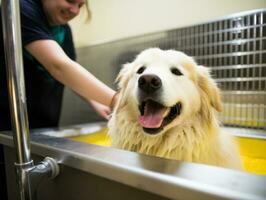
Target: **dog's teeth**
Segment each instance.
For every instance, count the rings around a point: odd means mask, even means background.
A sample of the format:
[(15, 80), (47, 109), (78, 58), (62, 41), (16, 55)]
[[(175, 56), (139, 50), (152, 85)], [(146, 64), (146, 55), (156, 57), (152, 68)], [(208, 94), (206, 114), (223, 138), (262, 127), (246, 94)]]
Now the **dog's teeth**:
[(169, 113), (171, 109), (171, 108), (168, 107), (165, 111), (163, 115), (163, 117), (166, 117)]

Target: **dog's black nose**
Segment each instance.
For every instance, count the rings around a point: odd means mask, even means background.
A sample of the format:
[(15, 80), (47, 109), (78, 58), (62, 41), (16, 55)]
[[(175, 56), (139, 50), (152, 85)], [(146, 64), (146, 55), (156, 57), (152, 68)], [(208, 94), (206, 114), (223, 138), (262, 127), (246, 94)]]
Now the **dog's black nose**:
[(162, 84), (161, 80), (158, 76), (149, 74), (145, 74), (147, 75), (143, 75), (139, 78), (138, 83), (138, 87), (142, 90), (147, 93), (151, 93), (156, 91), (157, 90), (161, 88)]

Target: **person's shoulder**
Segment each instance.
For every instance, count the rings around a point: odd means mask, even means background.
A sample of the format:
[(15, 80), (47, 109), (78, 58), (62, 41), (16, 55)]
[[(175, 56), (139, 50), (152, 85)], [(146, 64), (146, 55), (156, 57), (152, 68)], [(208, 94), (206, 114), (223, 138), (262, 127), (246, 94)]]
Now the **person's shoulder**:
[(20, 11), (23, 16), (23, 14), (26, 15), (34, 15), (42, 13), (42, 9), (41, 0), (20, 0)]
[(20, 0), (20, 6), (40, 6), (41, 4), (41, 0)]
[(53, 39), (49, 26), (47, 19), (42, 8), (42, 5), (41, 0), (20, 0), (21, 23), (22, 42), (24, 46), (36, 40), (45, 39)]
[(20, 0), (20, 4), (21, 20), (22, 25), (29, 25), (34, 26), (36, 23), (39, 27), (39, 25), (46, 25), (47, 22), (45, 21), (47, 20), (43, 11), (42, 6), (41, 0)]

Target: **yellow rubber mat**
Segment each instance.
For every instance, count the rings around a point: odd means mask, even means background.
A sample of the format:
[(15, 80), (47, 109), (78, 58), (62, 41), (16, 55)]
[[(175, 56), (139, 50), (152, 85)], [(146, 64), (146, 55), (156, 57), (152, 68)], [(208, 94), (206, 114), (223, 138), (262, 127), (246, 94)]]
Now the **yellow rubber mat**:
[(77, 136), (71, 137), (69, 137), (69, 139), (80, 142), (92, 144), (103, 146), (107, 146), (107, 147), (111, 145), (111, 141), (110, 138), (107, 133), (107, 128), (106, 128), (101, 129), (101, 130), (91, 134)]
[[(244, 169), (248, 172), (254, 173), (262, 175), (266, 175), (266, 140), (260, 139), (248, 138), (240, 137), (236, 137), (239, 143), (241, 156), (244, 167)], [(104, 128), (99, 131), (92, 134), (70, 137), (69, 139), (80, 142), (109, 147), (111, 143), (110, 137), (107, 134), (107, 128)]]

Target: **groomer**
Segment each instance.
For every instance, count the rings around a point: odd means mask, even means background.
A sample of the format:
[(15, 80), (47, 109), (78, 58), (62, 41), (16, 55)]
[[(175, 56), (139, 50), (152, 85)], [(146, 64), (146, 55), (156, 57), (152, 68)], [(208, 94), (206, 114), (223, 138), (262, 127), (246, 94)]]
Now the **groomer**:
[[(82, 7), (87, 10), (88, 16), (90, 16), (89, 4), (83, 0), (20, 0), (21, 24), (22, 43), (23, 49), (24, 70), (29, 126), (30, 128), (53, 127), (58, 126), (64, 86), (67, 86), (93, 106), (98, 113), (106, 119), (110, 112), (110, 106), (115, 103), (115, 91), (105, 85), (79, 64), (75, 61), (76, 57), (71, 30), (67, 23), (72, 19), (78, 15)], [(2, 24), (1, 22), (0, 31), (0, 130), (7, 130), (11, 129), (7, 85), (6, 69), (5, 68), (6, 63), (4, 54)]]

